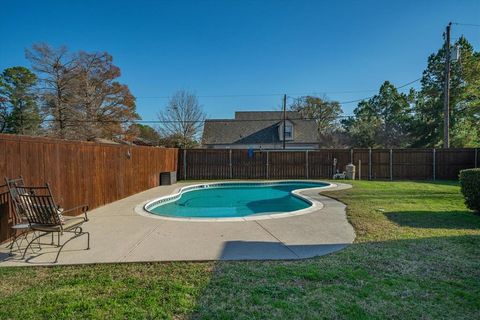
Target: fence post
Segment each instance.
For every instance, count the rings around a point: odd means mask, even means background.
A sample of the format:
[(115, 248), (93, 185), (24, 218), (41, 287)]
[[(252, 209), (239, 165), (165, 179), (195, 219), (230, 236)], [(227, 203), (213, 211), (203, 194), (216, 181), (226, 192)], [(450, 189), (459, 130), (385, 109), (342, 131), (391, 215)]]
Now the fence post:
[(478, 164), (477, 165), (478, 161), (478, 150), (479, 149), (475, 148), (475, 168), (477, 168)]
[(437, 149), (433, 148), (433, 166), (432, 164), (433, 172), (433, 179), (435, 182), (436, 178), (436, 150)]
[(373, 149), (369, 148), (369, 159), (368, 176), (368, 180), (371, 180), (372, 176), (372, 167), (371, 163), (372, 159), (372, 150)]
[(394, 150), (390, 149), (390, 180), (393, 180), (393, 151)]
[(353, 147), (350, 151), (350, 163), (353, 164), (353, 151), (354, 153), (353, 149)]
[(188, 179), (187, 178), (187, 174), (186, 161), (186, 157), (187, 151), (185, 148), (183, 151), (183, 162), (184, 180)]
[(232, 149), (229, 149), (229, 171), (230, 179), (234, 178), (233, 177), (232, 161)]
[(306, 165), (306, 179), (309, 179), (309, 169), (308, 154), (308, 150), (305, 151)]
[(361, 180), (361, 159), (359, 159), (358, 166), (358, 180)]
[(269, 179), (269, 151), (266, 151), (266, 179)]

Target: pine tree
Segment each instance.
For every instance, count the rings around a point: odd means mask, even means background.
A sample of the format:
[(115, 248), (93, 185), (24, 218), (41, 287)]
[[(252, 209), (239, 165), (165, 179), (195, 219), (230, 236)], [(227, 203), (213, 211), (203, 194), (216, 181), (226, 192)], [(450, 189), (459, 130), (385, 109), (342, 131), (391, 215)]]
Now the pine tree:
[(34, 91), (37, 83), (37, 77), (29, 69), (20, 66), (5, 69), (0, 76), (0, 94), (3, 107), (1, 113), (4, 120), (0, 127), (4, 127), (7, 132), (19, 134), (35, 135), (39, 132), (41, 123), (41, 118), (37, 102), (36, 95)]
[(360, 102), (354, 112), (355, 116), (344, 120), (343, 124), (346, 131), (352, 139), (352, 145), (356, 147), (381, 147), (385, 148), (402, 147), (408, 146), (411, 139), (410, 134), (411, 119), (410, 100), (413, 93), (408, 94), (400, 93), (390, 82), (385, 81), (380, 88), (379, 93), (368, 100)]
[[(450, 104), (450, 140), (451, 147), (472, 147), (480, 145), (480, 103), (480, 53), (474, 51), (472, 46), (464, 37), (460, 37), (454, 45), (460, 48), (460, 60), (451, 63)], [(428, 59), (427, 69), (423, 73), (421, 90), (415, 96), (413, 135), (415, 136), (414, 147), (433, 147), (442, 146), (443, 140), (444, 92), (446, 50), (444, 46), (436, 54), (432, 54)]]

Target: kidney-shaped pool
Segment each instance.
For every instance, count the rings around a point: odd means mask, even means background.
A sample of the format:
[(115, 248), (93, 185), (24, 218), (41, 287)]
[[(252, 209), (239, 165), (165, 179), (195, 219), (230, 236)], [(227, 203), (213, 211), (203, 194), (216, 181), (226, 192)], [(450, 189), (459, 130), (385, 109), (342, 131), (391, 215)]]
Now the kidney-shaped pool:
[(312, 202), (297, 194), (294, 190), (314, 188), (325, 188), (331, 186), (329, 183), (304, 181), (280, 181), (276, 182), (242, 182), (210, 183), (194, 185), (181, 188), (177, 194), (167, 196), (150, 201), (143, 208), (150, 213), (159, 216), (183, 218), (229, 218), (268, 215), (298, 211), (312, 206)]

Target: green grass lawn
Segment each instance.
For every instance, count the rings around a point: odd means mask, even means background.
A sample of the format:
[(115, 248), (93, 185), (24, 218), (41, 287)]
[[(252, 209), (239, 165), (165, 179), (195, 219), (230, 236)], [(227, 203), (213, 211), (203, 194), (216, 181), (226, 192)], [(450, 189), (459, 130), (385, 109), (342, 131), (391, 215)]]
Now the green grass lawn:
[(348, 204), (348, 216), (357, 233), (356, 243), (341, 251), (327, 256), (299, 261), (123, 264), (61, 267), (0, 268), (0, 318), (28, 319), (33, 318), (133, 318), (267, 319), (370, 318), (480, 319), (480, 216), (469, 212), (465, 207), (457, 184), (452, 182), (423, 183), (419, 182), (354, 182), (354, 189), (327, 193)]

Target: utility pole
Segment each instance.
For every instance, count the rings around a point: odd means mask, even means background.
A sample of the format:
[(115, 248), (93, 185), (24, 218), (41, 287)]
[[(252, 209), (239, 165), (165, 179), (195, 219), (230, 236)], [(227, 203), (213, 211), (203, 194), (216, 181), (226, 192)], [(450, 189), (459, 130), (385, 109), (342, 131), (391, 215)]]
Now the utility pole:
[(449, 114), (450, 110), (449, 106), (450, 76), (450, 39), (451, 21), (446, 28), (445, 38), (446, 44), (445, 42), (446, 55), (445, 72), (444, 95), (444, 141), (443, 148), (449, 148), (449, 126), (450, 120)]
[(283, 148), (285, 151), (286, 145), (285, 137), (286, 135), (286, 103), (287, 97), (285, 93), (283, 96)]

